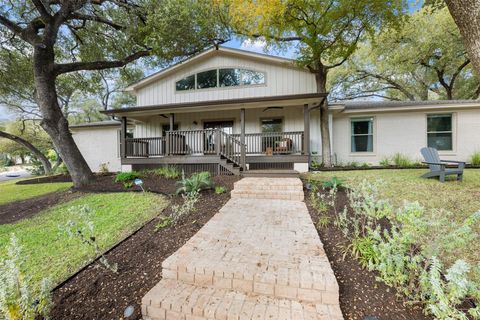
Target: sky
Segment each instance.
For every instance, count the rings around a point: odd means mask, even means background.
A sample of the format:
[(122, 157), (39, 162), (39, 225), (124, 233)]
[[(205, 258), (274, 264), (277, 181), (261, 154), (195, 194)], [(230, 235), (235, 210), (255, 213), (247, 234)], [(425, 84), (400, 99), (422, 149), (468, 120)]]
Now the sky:
[[(260, 39), (254, 40), (242, 40), (238, 38), (235, 38), (230, 41), (224, 44), (225, 47), (237, 48), (249, 51), (256, 52), (265, 53), (278, 56), (289, 58), (295, 58), (295, 50), (293, 49), (283, 52), (273, 51), (269, 51), (265, 52), (265, 41)], [(416, 10), (422, 6), (424, 0), (408, 0), (409, 4), (409, 11), (412, 12)], [(4, 107), (0, 106), (0, 122), (14, 118), (13, 115), (7, 111)]]

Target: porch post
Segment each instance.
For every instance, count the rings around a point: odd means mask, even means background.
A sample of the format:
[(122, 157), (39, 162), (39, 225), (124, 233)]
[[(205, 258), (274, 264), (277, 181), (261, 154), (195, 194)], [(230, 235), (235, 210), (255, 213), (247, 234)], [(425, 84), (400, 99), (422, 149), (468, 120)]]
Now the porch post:
[(245, 110), (246, 109), (242, 108), (240, 114), (240, 122), (241, 132), (240, 136), (241, 148), (241, 154), (240, 165), (243, 170), (247, 169), (246, 168), (246, 155), (245, 136)]
[(172, 114), (171, 112), (169, 115), (169, 130), (166, 134), (165, 147), (165, 156), (169, 156), (172, 145), (172, 136), (170, 132), (174, 130), (174, 121), (175, 121), (173, 112)]
[(126, 142), (127, 124), (127, 118), (125, 117), (121, 117), (121, 121), (120, 140), (120, 144), (121, 148), (120, 151), (120, 155), (121, 159), (125, 159), (126, 157), (126, 150), (127, 150), (126, 146)]
[(169, 116), (169, 131), (174, 131), (174, 125), (175, 117), (174, 113), (170, 113)]
[(304, 104), (304, 133), (303, 150), (303, 154), (310, 156), (310, 111), (308, 107), (308, 104)]

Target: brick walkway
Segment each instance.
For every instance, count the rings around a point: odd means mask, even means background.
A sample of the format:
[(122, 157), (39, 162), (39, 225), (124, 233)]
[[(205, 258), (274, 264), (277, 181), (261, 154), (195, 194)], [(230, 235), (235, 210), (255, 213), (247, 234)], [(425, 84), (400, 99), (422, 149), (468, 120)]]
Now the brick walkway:
[(181, 248), (162, 263), (163, 279), (142, 299), (142, 312), (145, 319), (224, 319), (228, 320), (259, 319), (343, 319), (339, 306), (338, 285), (303, 200), (302, 182), (295, 178), (244, 178), (235, 184), (231, 200), (193, 237)]

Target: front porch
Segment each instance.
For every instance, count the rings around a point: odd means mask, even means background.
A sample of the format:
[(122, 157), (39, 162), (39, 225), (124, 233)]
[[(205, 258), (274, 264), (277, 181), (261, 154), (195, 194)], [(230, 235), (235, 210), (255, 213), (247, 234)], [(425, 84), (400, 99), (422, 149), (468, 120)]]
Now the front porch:
[[(207, 170), (215, 174), (242, 174), (249, 170), (278, 169), (307, 171), (312, 145), (318, 148), (318, 139), (311, 139), (311, 127), (317, 127), (318, 115), (311, 117), (312, 110), (317, 108), (320, 97), (315, 96), (302, 105), (298, 100), (290, 100), (276, 101), (275, 105), (264, 102), (241, 103), (241, 108), (232, 108), (231, 102), (215, 106), (180, 108), (165, 110), (152, 109), (147, 112), (143, 109), (134, 112), (135, 107), (121, 115), (122, 125), (120, 136), (121, 161), (122, 165), (131, 165), (133, 170), (169, 165), (174, 165), (188, 172)], [(129, 124), (134, 123), (135, 130), (129, 133), (127, 129)]]

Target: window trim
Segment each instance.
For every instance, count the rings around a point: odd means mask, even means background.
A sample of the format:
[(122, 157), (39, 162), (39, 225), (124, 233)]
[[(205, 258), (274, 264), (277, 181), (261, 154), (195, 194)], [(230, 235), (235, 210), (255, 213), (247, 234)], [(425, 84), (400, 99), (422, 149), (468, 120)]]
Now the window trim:
[[(198, 91), (204, 92), (214, 90), (219, 90), (240, 89), (244, 88), (265, 87), (267, 86), (268, 76), (267, 71), (254, 68), (240, 66), (235, 67), (229, 66), (219, 66), (214, 68), (206, 68), (195, 71), (193, 74), (191, 73), (175, 79), (173, 83), (174, 91), (175, 95), (176, 94), (190, 93)], [(259, 72), (264, 74), (264, 83), (260, 84), (252, 84), (246, 85), (241, 82), (241, 84), (237, 86), (225, 86), (223, 87), (219, 86), (219, 69), (242, 69), (251, 71), (255, 72)], [(197, 88), (197, 74), (211, 70), (217, 70), (217, 86), (209, 88)], [(187, 90), (182, 90), (180, 91), (176, 90), (176, 83), (181, 80), (194, 74), (194, 88)]]
[[(349, 152), (350, 156), (376, 156), (376, 149), (377, 151), (376, 142), (376, 117), (374, 116), (367, 115), (363, 116), (359, 116), (351, 117), (349, 119), (349, 124), (350, 130), (348, 138), (349, 140)], [(353, 131), (352, 122), (356, 120), (361, 120), (363, 119), (371, 119), (372, 123), (372, 151), (352, 151), (352, 147), (353, 147), (352, 143)], [(371, 134), (359, 134), (355, 136), (368, 136)]]
[(448, 133), (451, 131), (428, 131), (428, 117), (431, 116), (446, 115), (450, 115), (451, 117), (451, 129), (452, 149), (450, 150), (438, 150), (439, 155), (456, 155), (457, 137), (456, 130), (457, 126), (456, 121), (457, 121), (456, 112), (430, 112), (425, 114), (425, 143), (424, 145), (428, 147), (428, 134), (431, 133)]
[(283, 116), (273, 116), (271, 117), (260, 117), (259, 120), (259, 132), (262, 133), (263, 133), (262, 128), (262, 121), (267, 120), (281, 120), (282, 124), (281, 127), (281, 131), (279, 132), (285, 132), (285, 117)]

